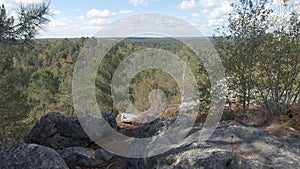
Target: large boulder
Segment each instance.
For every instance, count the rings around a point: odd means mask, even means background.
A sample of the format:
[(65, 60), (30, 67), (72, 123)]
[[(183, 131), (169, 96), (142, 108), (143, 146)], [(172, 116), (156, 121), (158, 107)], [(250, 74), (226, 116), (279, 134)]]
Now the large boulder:
[[(53, 112), (46, 115), (42, 117), (38, 123), (37, 123), (26, 137), (25, 140), (26, 143), (33, 143), (53, 148), (59, 150), (68, 147), (86, 147), (92, 142), (83, 129), (77, 118), (78, 117), (68, 117), (61, 115), (63, 114)], [(108, 113), (102, 113), (104, 118), (109, 124), (115, 128), (117, 128), (116, 122), (114, 118)], [(98, 121), (95, 118), (94, 121)]]
[(51, 148), (46, 147), (34, 144), (18, 144), (20, 145), (15, 145), (10, 148), (4, 148), (0, 153), (0, 168), (3, 169), (22, 169), (26, 168), (35, 169), (68, 169), (68, 168), (66, 164), (62, 158), (56, 151)]
[(26, 137), (24, 141), (27, 143), (33, 143), (37, 144), (42, 145), (56, 149), (62, 149), (66, 147), (81, 146), (87, 146), (91, 142), (89, 138), (85, 133), (82, 128), (77, 118), (75, 117), (66, 117), (59, 113), (49, 113), (41, 118), (39, 122), (37, 123)]

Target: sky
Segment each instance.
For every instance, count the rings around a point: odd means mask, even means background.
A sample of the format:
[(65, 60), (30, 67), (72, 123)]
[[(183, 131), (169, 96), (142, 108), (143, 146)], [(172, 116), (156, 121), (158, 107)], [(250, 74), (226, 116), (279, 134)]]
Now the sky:
[[(215, 29), (226, 22), (228, 15), (232, 10), (230, 3), (235, 0), (50, 0), (50, 11), (54, 14), (50, 18), (50, 23), (44, 27), (44, 30), (41, 30), (36, 38), (61, 38), (88, 37), (95, 35), (98, 31), (107, 25), (127, 16), (145, 13), (159, 13), (166, 14), (177, 17), (186, 21), (195, 26), (204, 36), (210, 36), (216, 33)], [(8, 9), (10, 15), (15, 15), (14, 9), (21, 3), (26, 4), (40, 2), (43, 0), (0, 0), (0, 4), (4, 4)]]

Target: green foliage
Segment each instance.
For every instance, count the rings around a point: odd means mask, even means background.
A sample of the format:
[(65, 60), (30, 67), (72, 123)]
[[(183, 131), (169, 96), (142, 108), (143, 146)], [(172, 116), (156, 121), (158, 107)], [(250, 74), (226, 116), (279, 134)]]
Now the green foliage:
[(168, 103), (171, 104), (179, 104), (181, 101), (181, 97), (178, 85), (177, 85), (175, 80), (168, 74), (160, 70), (152, 69), (148, 69), (142, 72), (141, 72), (135, 76), (136, 77), (132, 80), (131, 89), (131, 95), (134, 105), (138, 110), (143, 111), (144, 111), (150, 108), (150, 106), (149, 97), (148, 97), (152, 90), (159, 89), (164, 92), (167, 98)]
[(241, 0), (237, 3), (233, 4), (234, 12), (230, 15), (228, 19), (229, 23), (228, 27), (225, 27), (224, 34), (228, 32), (230, 33), (226, 38), (226, 40), (219, 41), (219, 49), (226, 50), (227, 53), (223, 56), (224, 64), (226, 67), (227, 75), (236, 79), (229, 87), (231, 90), (235, 90), (238, 94), (242, 104), (242, 108), (245, 113), (249, 108), (250, 101), (253, 96), (251, 91), (254, 89), (254, 83), (255, 79), (254, 75), (255, 69), (255, 64), (258, 60), (259, 53), (256, 52), (261, 42), (262, 36), (267, 32), (268, 26), (267, 18), (270, 14), (270, 10), (265, 7), (267, 0), (259, 1), (254, 2)]
[(23, 44), (19, 43), (15, 44), (1, 44), (1, 58), (3, 61), (0, 65), (1, 70), (0, 89), (1, 93), (0, 98), (1, 126), (0, 139), (8, 143), (12, 143), (16, 141), (21, 141), (22, 138), (41, 116), (48, 112), (55, 111), (63, 113), (67, 115), (74, 115), (74, 110), (72, 100), (72, 78), (73, 68), (79, 52), (83, 46), (87, 38), (79, 38), (81, 39), (47, 40), (37, 40), (31, 43)]
[(6, 39), (4, 38), (9, 37), (9, 33), (6, 33), (6, 30), (10, 28), (10, 26), (11, 28), (14, 22), (14, 18), (12, 17), (8, 17), (6, 11), (5, 6), (4, 8), (4, 4), (2, 4), (2, 6), (0, 8), (0, 25), (1, 39)]
[(29, 106), (27, 104), (26, 99), (28, 94), (27, 94), (26, 90), (29, 79), (30, 74), (24, 70), (20, 68), (11, 68), (10, 71), (2, 75), (0, 79), (0, 88), (1, 92), (0, 99), (0, 110), (1, 114), (0, 119), (0, 129), (1, 127), (0, 137), (2, 141), (9, 142), (21, 141), (26, 132), (27, 126), (22, 125), (23, 121), (26, 117), (29, 110)]
[[(11, 18), (6, 16), (5, 8), (1, 6), (0, 11), (0, 94), (0, 139), (8, 143), (13, 143), (19, 141), (32, 125), (43, 115), (51, 111), (61, 112), (67, 115), (75, 115), (72, 100), (72, 75), (75, 63), (79, 54), (86, 55), (90, 51), (83, 47), (87, 41), (90, 47), (94, 49), (96, 55), (100, 46), (105, 47), (101, 40), (93, 38), (68, 39), (46, 40), (36, 40), (31, 43), (21, 43), (34, 37), (38, 28), (47, 23), (48, 4), (44, 4), (20, 8), (19, 18)], [(298, 104), (300, 89), (300, 59), (299, 55), (300, 49), (299, 12), (295, 11), (289, 13), (284, 19), (279, 17), (277, 11), (273, 11), (268, 8), (270, 2), (266, 0), (257, 1), (241, 0), (233, 5), (234, 11), (229, 17), (229, 24), (219, 31), (224, 35), (213, 40), (223, 61), (226, 72), (230, 79), (229, 88), (236, 93), (244, 113), (249, 111), (252, 101), (262, 104), (273, 114), (283, 112), (292, 104)], [(200, 92), (201, 111), (205, 112), (210, 102), (210, 84), (207, 73), (203, 64), (189, 47), (175, 39), (167, 38), (163, 39), (159, 38), (141, 39), (129, 38), (118, 43), (108, 52), (99, 65), (95, 83), (96, 90), (95, 92), (99, 108), (103, 111), (118, 113), (114, 104), (111, 94), (111, 81), (117, 67), (124, 59), (135, 52), (143, 49), (152, 48), (167, 50), (179, 56), (193, 73)], [(159, 89), (165, 93), (169, 104), (179, 104), (182, 100), (181, 94), (175, 79), (163, 71), (155, 69), (148, 69), (138, 73), (132, 80), (129, 88), (130, 100), (124, 100), (125, 103), (131, 101), (140, 112), (148, 109), (150, 105), (148, 97), (152, 90)], [(175, 106), (161, 116), (177, 115), (178, 110)], [(276, 25), (276, 22), (283, 22), (284, 27)]]
[(31, 107), (33, 112), (39, 114), (45, 115), (47, 111), (51, 105), (56, 103), (56, 93), (58, 93), (59, 85), (59, 79), (56, 77), (54, 77), (53, 73), (47, 70), (42, 69), (32, 74), (28, 89), (28, 102)]
[[(187, 64), (187, 68), (191, 70), (194, 75), (201, 94), (200, 99), (203, 103), (203, 107), (206, 107), (209, 102), (209, 86), (208, 77), (203, 65), (189, 47), (183, 44), (179, 41), (175, 39), (154, 39), (156, 38), (148, 39), (133, 39), (126, 39), (120, 42), (111, 49), (101, 62), (99, 66), (95, 83), (96, 85), (96, 96), (99, 108), (103, 111), (113, 112), (114, 114), (118, 113), (112, 99), (111, 92), (111, 83), (114, 72), (122, 61), (127, 57), (137, 51), (149, 48), (164, 49), (178, 55)], [(156, 69), (147, 69), (138, 73), (131, 81), (129, 89), (130, 100), (123, 100), (124, 103), (118, 103), (121, 104), (125, 104), (129, 102), (132, 102), (135, 108), (140, 111), (145, 111), (150, 107), (149, 94), (156, 89), (163, 91), (167, 98), (168, 104), (179, 104), (182, 100), (180, 91), (175, 79), (163, 71)], [(150, 57), (149, 61), (153, 61)], [(124, 76), (128, 76), (125, 73)]]
[(299, 11), (291, 9), (288, 1), (284, 1), (277, 4), (267, 0), (258, 1), (246, 0), (241, 0), (232, 4), (234, 11), (230, 15), (228, 20), (230, 24), (220, 29), (225, 38), (217, 38), (216, 45), (222, 57), (226, 69), (227, 75), (236, 80), (228, 87), (237, 93), (242, 106), (243, 112), (247, 112), (250, 108), (251, 101), (265, 106), (272, 115), (277, 115), (286, 111), (290, 105), (297, 103), (299, 92), (299, 39), (300, 41), (299, 32)]
[(8, 17), (6, 11), (6, 10), (3, 4), (0, 8), (0, 42), (2, 43), (6, 43), (10, 41), (23, 40), (28, 41), (26, 40), (31, 40), (38, 33), (38, 29), (42, 28), (43, 26), (49, 22), (49, 20), (46, 16), (50, 15), (49, 8), (49, 3), (43, 2), (43, 3), (27, 5), (21, 5), (18, 9), (17, 18), (12, 17), (14, 16)]
[(28, 129), (28, 125), (24, 125), (24, 120), (27, 116), (30, 108), (27, 102), (28, 93), (27, 92), (31, 71), (25, 67), (19, 66), (19, 58), (25, 57), (26, 53), (31, 44), (19, 42), (26, 42), (32, 39), (36, 34), (38, 29), (43, 28), (41, 27), (49, 21), (45, 18), (49, 13), (48, 8), (48, 4), (44, 3), (39, 4), (34, 4), (26, 6), (20, 6), (18, 14), (18, 18), (8, 17), (4, 5), (0, 5), (0, 83), (0, 111), (1, 115), (0, 120), (0, 139), (8, 143), (20, 142)]

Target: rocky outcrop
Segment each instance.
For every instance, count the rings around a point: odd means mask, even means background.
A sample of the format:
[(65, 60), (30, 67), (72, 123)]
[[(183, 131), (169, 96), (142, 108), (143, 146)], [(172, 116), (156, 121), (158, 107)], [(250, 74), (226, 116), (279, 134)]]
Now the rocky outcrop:
[[(72, 169), (101, 168), (138, 169), (142, 168), (149, 169), (155, 168), (170, 169), (174, 168), (178, 169), (193, 168), (198, 169), (202, 168), (207, 169), (212, 168), (225, 169), (230, 168), (237, 169), (241, 168), (250, 169), (279, 169), (284, 168), (289, 169), (300, 168), (300, 159), (299, 138), (296, 137), (284, 139), (274, 136), (263, 130), (252, 127), (220, 124), (209, 139), (204, 142), (199, 141), (200, 135), (201, 127), (193, 127), (188, 135), (182, 142), (170, 143), (171, 150), (157, 156), (143, 159), (138, 159), (126, 158), (115, 155), (101, 148), (91, 141), (82, 129), (76, 117), (66, 117), (56, 113), (50, 113), (42, 118), (36, 125), (28, 135), (24, 141), (35, 144), (26, 144), (16, 145), (10, 148), (6, 147), (0, 143), (0, 168), (21, 168), (28, 165), (31, 168), (66, 168), (66, 166)], [(140, 125), (130, 124), (118, 126), (114, 118), (109, 113), (104, 113), (103, 116), (109, 124), (119, 132), (137, 137), (141, 138), (146, 137), (151, 137), (155, 135), (160, 135), (174, 123), (175, 118), (171, 118), (163, 120), (158, 119), (146, 124)], [(43, 147), (36, 144), (44, 145)]]
[(9, 148), (4, 148), (0, 153), (0, 168), (3, 169), (23, 169), (27, 168), (34, 169), (68, 169), (68, 168), (62, 157), (54, 150), (51, 148), (34, 144), (18, 144), (20, 145), (15, 145)]
[(78, 167), (85, 168), (104, 168), (109, 165), (113, 163), (114, 158), (113, 160), (114, 155), (100, 148), (95, 150), (89, 148), (77, 147), (71, 147), (58, 151), (70, 168), (74, 168)]
[[(53, 112), (46, 115), (42, 117), (40, 121), (37, 123), (26, 137), (24, 141), (27, 143), (33, 143), (46, 146), (58, 150), (69, 147), (85, 147), (89, 145), (92, 141), (90, 139), (86, 134), (82, 128), (77, 118), (75, 117), (68, 117), (61, 115), (63, 114)], [(103, 117), (108, 121), (111, 126), (118, 128), (115, 119), (108, 113), (102, 113)]]
[(5, 147), (1, 141), (0, 144), (0, 152), (5, 149)]
[(199, 137), (199, 132), (202, 128), (193, 128), (190, 135), (179, 145), (175, 145), (173, 150), (164, 154), (154, 157), (146, 159), (132, 159), (128, 160), (128, 165), (131, 168), (205, 168), (249, 168), (254, 169), (258, 168), (263, 169), (267, 168), (272, 169), (288, 168), (291, 169), (300, 167), (300, 150), (295, 147), (284, 140), (271, 135), (262, 130), (251, 127), (222, 125), (217, 128), (212, 136), (205, 142), (201, 142), (197, 141)]
[(294, 136), (287, 136), (283, 138), (285, 139), (284, 140), (295, 147), (300, 150), (300, 137)]
[(258, 162), (252, 161), (247, 160), (243, 158), (228, 150), (220, 149), (217, 148), (213, 149), (206, 149), (197, 148), (182, 151), (181, 153), (177, 152), (173, 152), (170, 154), (166, 154), (162, 156), (152, 158), (145, 160), (129, 160), (127, 164), (128, 168), (135, 169), (141, 168), (145, 168), (149, 169), (151, 168), (168, 169), (178, 168), (179, 169), (236, 169), (246, 168), (244, 169), (260, 168)]
[(33, 128), (27, 136), (26, 135), (25, 142), (28, 143), (33, 143), (37, 144), (42, 145), (56, 149), (62, 149), (68, 147), (79, 146), (83, 146), (83, 147), (87, 146), (90, 141), (89, 137), (85, 133), (82, 128), (77, 118), (75, 117), (66, 117), (58, 113), (50, 113), (41, 118), (41, 119)]

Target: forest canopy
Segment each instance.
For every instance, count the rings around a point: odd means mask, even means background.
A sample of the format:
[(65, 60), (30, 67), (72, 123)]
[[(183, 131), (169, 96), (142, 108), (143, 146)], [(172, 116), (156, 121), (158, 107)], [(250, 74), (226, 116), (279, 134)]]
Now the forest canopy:
[[(227, 24), (219, 28), (218, 32), (221, 36), (210, 38), (221, 58), (226, 72), (229, 91), (227, 96), (229, 104), (236, 104), (229, 106), (229, 116), (225, 113), (224, 120), (232, 120), (234, 115), (241, 115), (242, 120), (252, 119), (257, 122), (277, 120), (292, 108), (299, 105), (300, 83), (300, 13), (287, 1), (282, 1), (274, 10), (270, 8), (272, 1), (266, 0), (253, 1), (249, 0), (238, 0), (232, 4), (233, 12), (229, 15)], [(86, 43), (93, 43), (95, 48), (101, 45), (101, 40), (92, 37), (88, 38), (60, 39), (53, 40), (49, 39), (34, 39), (40, 30), (50, 21), (49, 3), (45, 2), (27, 6), (21, 5), (18, 10), (17, 18), (8, 16), (4, 4), (0, 8), (0, 127), (0, 139), (8, 143), (20, 142), (26, 133), (41, 116), (53, 111), (68, 115), (74, 115), (74, 111), (72, 99), (72, 76), (78, 55), (85, 52), (84, 47)], [(175, 39), (165, 38), (136, 39), (132, 38), (120, 42), (111, 49), (99, 66), (95, 82), (97, 102), (101, 110), (113, 113), (114, 115), (118, 113), (113, 104), (111, 93), (111, 82), (113, 74), (120, 62), (134, 52), (148, 47), (168, 50), (177, 55), (184, 60), (195, 76), (200, 94), (199, 99), (201, 103), (200, 113), (205, 112), (210, 101), (210, 85), (207, 73), (201, 61), (197, 60), (194, 52), (187, 46)], [(142, 111), (148, 109), (150, 105), (148, 98), (149, 93), (154, 89), (160, 89), (166, 93), (168, 104), (181, 104), (181, 95), (178, 86), (171, 76), (157, 69), (148, 69), (137, 74), (131, 82), (130, 91), (130, 99), (138, 109)], [(300, 131), (300, 122), (296, 120), (292, 127)]]

